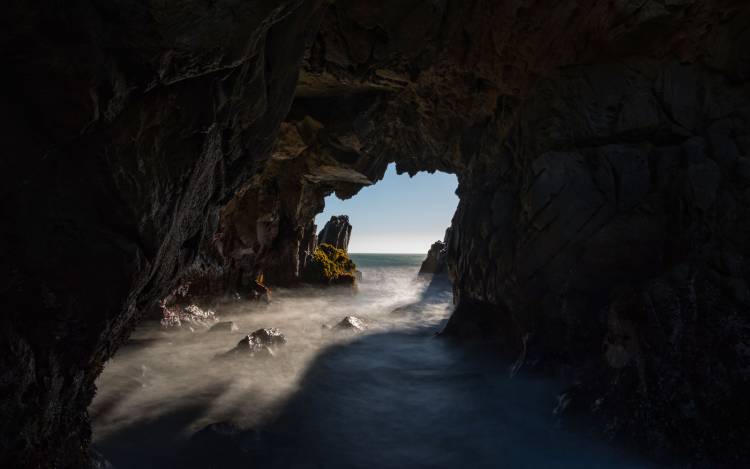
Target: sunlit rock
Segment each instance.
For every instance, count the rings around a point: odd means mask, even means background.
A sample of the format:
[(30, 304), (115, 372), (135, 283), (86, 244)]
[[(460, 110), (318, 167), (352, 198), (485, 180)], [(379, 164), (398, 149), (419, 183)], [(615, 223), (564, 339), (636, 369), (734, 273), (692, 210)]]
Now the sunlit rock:
[(356, 281), (356, 266), (345, 251), (329, 244), (322, 244), (315, 249), (308, 261), (303, 274), (303, 279), (307, 282), (316, 284), (331, 285), (353, 285)]
[(198, 328), (208, 328), (218, 321), (214, 311), (210, 310), (204, 310), (196, 305), (191, 304), (185, 307), (176, 305), (168, 307), (163, 307), (163, 317), (160, 322), (162, 328), (169, 331), (178, 330), (185, 328), (192, 331)]
[(352, 331), (357, 332), (364, 331), (367, 327), (366, 323), (361, 319), (354, 316), (347, 316), (334, 326), (334, 330), (341, 331)]
[(253, 357), (271, 357), (275, 356), (275, 349), (286, 344), (286, 338), (280, 330), (275, 328), (263, 328), (257, 330), (240, 340), (236, 347), (228, 352), (219, 357), (229, 357), (247, 355)]

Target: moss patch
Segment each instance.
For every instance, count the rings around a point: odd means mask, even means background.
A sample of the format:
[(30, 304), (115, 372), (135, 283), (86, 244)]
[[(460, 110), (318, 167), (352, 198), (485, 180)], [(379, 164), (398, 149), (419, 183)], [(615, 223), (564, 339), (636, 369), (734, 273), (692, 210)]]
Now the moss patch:
[(305, 268), (304, 275), (304, 280), (313, 283), (319, 283), (331, 285), (336, 284), (351, 285), (355, 283), (356, 279), (356, 266), (345, 251), (337, 248), (329, 244), (321, 244), (313, 252)]

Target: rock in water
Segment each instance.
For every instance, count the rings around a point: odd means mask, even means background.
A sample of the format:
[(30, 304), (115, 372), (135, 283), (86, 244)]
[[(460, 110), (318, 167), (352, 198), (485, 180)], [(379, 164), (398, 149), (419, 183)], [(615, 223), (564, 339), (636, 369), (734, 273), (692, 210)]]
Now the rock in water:
[(348, 216), (344, 215), (332, 216), (318, 235), (318, 245), (329, 244), (337, 248), (347, 252), (351, 234), (352, 226), (350, 225)]
[(230, 357), (245, 354), (254, 357), (262, 357), (275, 356), (274, 348), (285, 345), (287, 340), (280, 330), (273, 328), (263, 328), (255, 331), (242, 339), (235, 348), (220, 356), (221, 357)]
[(184, 326), (192, 331), (194, 327), (201, 327), (206, 328), (219, 321), (213, 310), (204, 310), (196, 305), (192, 304), (185, 307), (181, 307), (177, 305), (166, 307), (162, 307), (163, 317), (160, 322), (163, 329), (170, 330), (180, 330)]
[(357, 332), (364, 331), (367, 327), (363, 320), (354, 316), (346, 316), (335, 326), (334, 330), (342, 330), (353, 331)]
[(356, 282), (356, 266), (345, 251), (329, 244), (322, 244), (316, 248), (308, 260), (302, 277), (307, 282), (316, 284), (331, 285), (354, 285)]
[(278, 346), (286, 344), (287, 340), (278, 328), (263, 328), (255, 331), (245, 338), (267, 346)]
[(219, 322), (212, 326), (209, 330), (209, 332), (229, 332), (236, 331), (239, 329), (233, 321), (222, 321), (224, 322)]
[(446, 269), (447, 245), (442, 241), (435, 241), (430, 248), (427, 255), (420, 268), (419, 273), (422, 274), (430, 273), (435, 274), (440, 273), (444, 273)]

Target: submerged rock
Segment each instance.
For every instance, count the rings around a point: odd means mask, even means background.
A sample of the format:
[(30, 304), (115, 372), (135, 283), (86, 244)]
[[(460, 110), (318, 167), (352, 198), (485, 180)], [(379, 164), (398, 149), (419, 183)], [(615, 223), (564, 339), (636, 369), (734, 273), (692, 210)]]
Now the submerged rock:
[(339, 331), (343, 330), (359, 332), (360, 331), (364, 331), (367, 327), (365, 322), (361, 319), (354, 316), (347, 316), (335, 325), (334, 329)]
[(214, 324), (209, 330), (209, 332), (228, 332), (237, 331), (238, 327), (236, 325), (233, 321), (224, 321)]
[(280, 330), (275, 328), (263, 328), (255, 331), (240, 340), (235, 348), (219, 356), (222, 357), (229, 357), (241, 355), (248, 355), (254, 357), (271, 357), (275, 356), (274, 348), (285, 345), (287, 341), (286, 338)]

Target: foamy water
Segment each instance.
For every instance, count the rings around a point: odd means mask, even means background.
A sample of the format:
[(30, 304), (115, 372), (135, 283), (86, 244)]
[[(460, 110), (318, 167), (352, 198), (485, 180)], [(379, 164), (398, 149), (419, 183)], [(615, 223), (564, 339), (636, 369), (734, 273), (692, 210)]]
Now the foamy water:
[[(222, 320), (233, 320), (240, 330), (232, 332), (163, 333), (156, 324), (144, 324), (135, 331), (130, 342), (107, 365), (98, 382), (99, 392), (90, 409), (94, 430), (94, 446), (118, 468), (174, 467), (375, 468), (439, 467), (642, 467), (640, 463), (603, 443), (556, 429), (552, 408), (562, 384), (532, 377), (509, 378), (508, 366), (473, 346), (460, 346), (434, 336), (448, 318), (452, 307), (449, 284), (432, 284), (416, 275), (422, 256), (354, 255), (364, 278), (355, 294), (348, 290), (314, 289), (274, 290), (271, 304), (239, 303), (216, 309)], [(271, 359), (213, 360), (214, 355), (232, 349), (244, 335), (262, 327), (279, 327), (289, 342)], [(360, 334), (338, 333), (322, 326), (335, 324), (349, 314), (366, 320), (369, 328)], [(221, 422), (219, 437), (189, 438), (207, 425)]]

